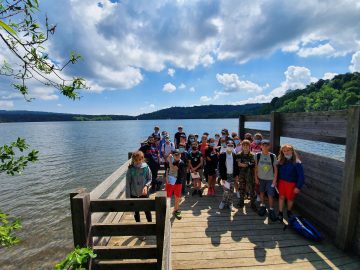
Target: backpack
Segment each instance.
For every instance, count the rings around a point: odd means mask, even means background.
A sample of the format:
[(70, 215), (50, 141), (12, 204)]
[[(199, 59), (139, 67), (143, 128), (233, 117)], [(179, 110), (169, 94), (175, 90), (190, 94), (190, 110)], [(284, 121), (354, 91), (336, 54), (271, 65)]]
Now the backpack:
[[(270, 153), (270, 157), (273, 171), (274, 174), (274, 166), (275, 154), (271, 153)], [(260, 161), (261, 153), (262, 152), (256, 154), (256, 165), (258, 165), (259, 159)]]
[(306, 219), (300, 216), (295, 216), (295, 215), (290, 218), (289, 217), (288, 223), (295, 231), (307, 238), (314, 241), (321, 241), (323, 238), (320, 232)]

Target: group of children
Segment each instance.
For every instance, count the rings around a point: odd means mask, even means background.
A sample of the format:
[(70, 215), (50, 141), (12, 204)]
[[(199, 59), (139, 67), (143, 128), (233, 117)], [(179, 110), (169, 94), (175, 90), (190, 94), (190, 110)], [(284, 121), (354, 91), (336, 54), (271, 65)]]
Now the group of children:
[[(154, 132), (140, 148), (140, 149), (132, 154), (132, 161), (126, 176), (127, 198), (139, 198), (148, 197), (150, 186), (155, 190), (161, 186), (161, 182), (157, 181), (157, 176), (160, 164), (164, 164), (165, 169), (166, 191), (168, 197), (175, 196), (174, 214), (176, 218), (181, 219), (180, 203), (182, 195), (186, 195), (186, 187), (193, 188), (192, 195), (203, 196), (202, 183), (206, 180), (207, 196), (215, 196), (215, 186), (218, 178), (218, 184), (223, 186), (222, 200), (219, 205), (219, 209), (228, 208), (234, 212), (234, 197), (236, 197), (239, 209), (243, 208), (245, 199), (249, 198), (251, 208), (261, 216), (268, 214), (270, 221), (283, 220), (284, 201), (287, 200), (287, 217), (292, 216), (291, 211), (296, 194), (299, 193), (304, 183), (303, 167), (293, 146), (288, 144), (283, 145), (278, 156), (270, 152), (270, 141), (264, 139), (260, 133), (253, 135), (248, 133), (241, 139), (236, 132), (229, 133), (227, 129), (222, 129), (221, 134), (216, 134), (212, 138), (206, 132), (200, 137), (196, 134), (190, 134), (187, 138), (182, 126), (179, 126), (172, 142), (167, 131), (160, 132), (160, 127), (156, 126)], [(279, 211), (277, 215), (274, 210), (274, 195), (279, 192)], [(269, 208), (265, 207), (265, 194), (268, 198)], [(139, 213), (135, 213), (135, 220), (140, 221)], [(146, 215), (148, 221), (152, 221), (149, 211)]]

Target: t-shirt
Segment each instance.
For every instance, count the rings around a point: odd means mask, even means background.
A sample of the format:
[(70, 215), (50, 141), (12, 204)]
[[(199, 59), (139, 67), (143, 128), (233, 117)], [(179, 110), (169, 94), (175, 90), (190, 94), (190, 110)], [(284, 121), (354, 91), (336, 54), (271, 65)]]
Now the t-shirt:
[(250, 168), (253, 168), (255, 164), (254, 155), (254, 154), (250, 152), (247, 154), (243, 153), (245, 152), (241, 152), (236, 155), (236, 161), (242, 163), (248, 164), (249, 166), (245, 168), (239, 166), (240, 172), (245, 173), (243, 172), (248, 172), (249, 167)]
[(233, 157), (233, 153), (228, 154), (227, 152), (226, 154), (226, 162), (227, 174), (233, 174), (233, 168), (234, 164), (233, 161), (234, 163)]
[(250, 151), (254, 153), (258, 153), (262, 151), (261, 146), (261, 144), (256, 144), (255, 140), (254, 142), (251, 143), (250, 147)]
[[(263, 155), (265, 154), (261, 153), (257, 165), (257, 174), (259, 179), (266, 180), (273, 180), (274, 178), (274, 171), (272, 166), (275, 166), (273, 167), (277, 166), (278, 163), (275, 155), (271, 153), (267, 154), (269, 155)], [(274, 160), (273, 165), (272, 164), (270, 155), (274, 155)], [(256, 155), (255, 158), (256, 160)]]
[(154, 162), (158, 163), (159, 162), (158, 157), (158, 151), (156, 147), (157, 146), (145, 144), (139, 150), (143, 152), (144, 154), (145, 160), (146, 158), (147, 163), (150, 162)]
[[(206, 162), (206, 167), (209, 169), (213, 169), (214, 171), (217, 167), (218, 161), (218, 156), (217, 151), (214, 153), (211, 148), (207, 148), (205, 152)], [(210, 160), (207, 159), (209, 156)]]
[(182, 135), (186, 136), (187, 135), (183, 132), (179, 132), (175, 133), (175, 137), (174, 135), (175, 140), (174, 140), (177, 147), (178, 147), (178, 146), (180, 143), (180, 136)]
[(168, 144), (165, 142), (162, 147), (161, 150), (162, 154), (166, 157), (170, 154), (171, 154), (171, 152), (175, 150), (174, 144), (171, 142)]
[(208, 144), (206, 143), (204, 144), (200, 144), (200, 146), (199, 147), (203, 157), (204, 155), (205, 157), (205, 152), (207, 148), (208, 150)]
[(170, 166), (169, 175), (176, 177), (176, 181), (175, 184), (182, 184), (183, 181), (186, 177), (186, 166), (183, 160), (180, 159), (179, 161), (173, 161), (172, 163), (173, 165), (178, 167), (178, 170), (176, 172), (172, 172)]
[(200, 151), (196, 151), (196, 154), (195, 152), (191, 152), (188, 154), (188, 158), (191, 162), (192, 167), (194, 168), (198, 166), (200, 164), (202, 155)]

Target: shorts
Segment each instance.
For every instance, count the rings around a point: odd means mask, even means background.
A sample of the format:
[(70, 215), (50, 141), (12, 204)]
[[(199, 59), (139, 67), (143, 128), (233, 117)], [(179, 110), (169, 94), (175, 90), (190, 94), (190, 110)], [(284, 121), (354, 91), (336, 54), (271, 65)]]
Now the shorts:
[(272, 180), (267, 180), (259, 179), (259, 191), (260, 193), (265, 192), (267, 192), (267, 195), (273, 197), (275, 194), (275, 189), (276, 188), (272, 187)]
[(296, 188), (296, 183), (293, 182), (289, 182), (285, 180), (281, 180), (280, 178), (278, 187), (279, 191), (279, 196), (284, 197), (288, 200), (291, 201), (293, 201), (294, 200), (296, 195), (294, 192), (295, 186)]
[(181, 197), (182, 188), (182, 184), (178, 184), (172, 185), (168, 183), (167, 182), (166, 187), (167, 197), (170, 198), (171, 198), (171, 197), (174, 192), (175, 197)]

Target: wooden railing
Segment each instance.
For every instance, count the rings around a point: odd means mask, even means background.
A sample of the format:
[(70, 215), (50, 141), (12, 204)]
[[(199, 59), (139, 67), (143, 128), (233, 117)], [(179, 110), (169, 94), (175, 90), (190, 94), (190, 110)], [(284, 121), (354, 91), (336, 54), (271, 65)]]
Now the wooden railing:
[[(70, 194), (74, 243), (75, 246), (85, 247), (86, 246), (92, 247), (97, 257), (89, 263), (89, 269), (161, 269), (166, 270), (171, 269), (170, 222), (170, 202), (166, 197), (165, 192), (157, 192), (154, 199), (145, 198), (143, 199), (125, 199), (125, 179), (124, 174), (126, 173), (130, 160), (129, 160), (94, 189), (89, 193), (83, 189)], [(156, 245), (140, 246), (126, 247), (128, 246), (109, 246), (108, 244), (110, 237), (115, 236), (141, 236), (156, 235)], [(122, 222), (124, 213), (135, 211), (155, 211), (156, 221), (154, 222), (129, 224)], [(133, 259), (155, 259), (155, 262), (151, 261), (134, 262), (118, 260), (130, 260)]]
[[(301, 212), (310, 217), (335, 239), (337, 246), (343, 249), (351, 249), (356, 241), (355, 236), (360, 237), (360, 229), (357, 229), (360, 224), (359, 214), (360, 172), (360, 106), (354, 106), (347, 110), (323, 112), (299, 113), (280, 113), (274, 112), (269, 115), (250, 116), (240, 115), (239, 120), (239, 134), (242, 139), (246, 132), (260, 132), (271, 141), (273, 153), (278, 154), (280, 147), (280, 137), (287, 137), (338, 144), (346, 146), (345, 162), (326, 157), (299, 151), (305, 170), (306, 181), (304, 187), (296, 200), (296, 206)], [(250, 129), (245, 128), (245, 121), (258, 122), (270, 122), (270, 131)]]

